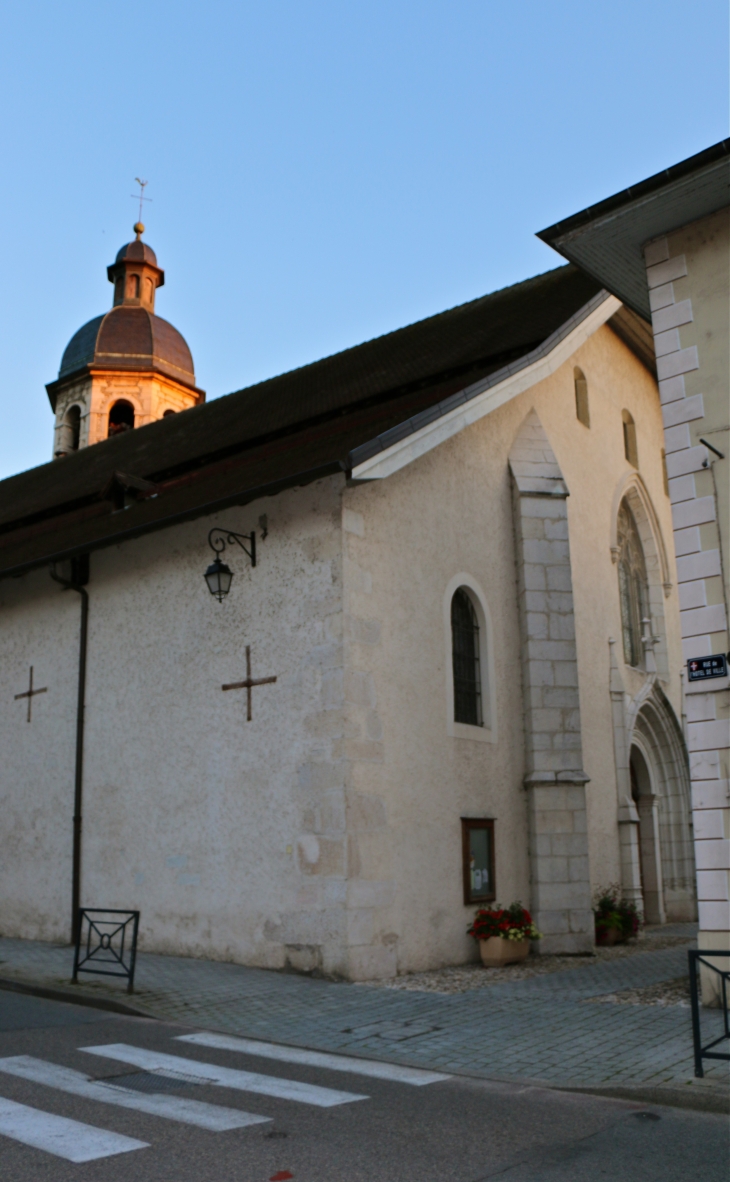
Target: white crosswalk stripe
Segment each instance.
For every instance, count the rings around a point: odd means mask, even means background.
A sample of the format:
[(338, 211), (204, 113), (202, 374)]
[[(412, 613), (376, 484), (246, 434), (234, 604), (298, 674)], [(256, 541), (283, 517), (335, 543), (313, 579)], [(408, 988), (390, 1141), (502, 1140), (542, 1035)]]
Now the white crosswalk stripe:
[(123, 1044), (119, 1043), (78, 1048), (84, 1052), (124, 1062), (153, 1073), (178, 1077), (182, 1074), (199, 1078), (203, 1081), (221, 1086), (273, 1097), (327, 1108), (369, 1098), (363, 1095), (236, 1069), (229, 1068)]
[[(99, 1080), (74, 1069), (27, 1055), (0, 1058), (0, 1076), (7, 1075), (82, 1098), (218, 1132), (271, 1122), (270, 1117), (158, 1091), (141, 1091), (110, 1079)], [(214, 1064), (122, 1043), (78, 1048), (85, 1053), (127, 1064), (147, 1074), (182, 1083), (199, 1082), (326, 1108), (368, 1099), (366, 1095)], [(0, 1134), (78, 1164), (147, 1147), (150, 1143), (0, 1097)], [(314, 1051), (206, 1031), (177, 1036), (178, 1042), (303, 1066), (350, 1073), (420, 1087), (452, 1078), (445, 1074), (378, 1061)]]
[(362, 1059), (335, 1054), (312, 1051), (295, 1047), (210, 1032), (198, 1032), (192, 1034), (176, 1036), (176, 1040), (207, 1047), (244, 1053), (277, 1061), (347, 1072), (385, 1080), (398, 1082), (414, 1086), (423, 1086), (450, 1079), (450, 1075), (373, 1060)]
[(0, 1071), (30, 1081), (95, 1101), (135, 1110), (217, 1132), (268, 1122), (271, 1118), (195, 1100), (164, 1094), (145, 1094), (104, 1081), (94, 1081), (81, 1072), (29, 1056), (16, 1056), (0, 1059)]
[(40, 1110), (0, 1097), (0, 1134), (34, 1148), (42, 1150), (75, 1163), (81, 1163), (149, 1147), (149, 1143)]

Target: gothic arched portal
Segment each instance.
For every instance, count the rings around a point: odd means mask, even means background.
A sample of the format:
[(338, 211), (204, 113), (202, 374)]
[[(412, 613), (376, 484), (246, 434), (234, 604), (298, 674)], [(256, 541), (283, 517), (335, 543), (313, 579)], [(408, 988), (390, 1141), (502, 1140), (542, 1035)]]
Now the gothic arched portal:
[(661, 689), (655, 684), (651, 693), (641, 706), (636, 716), (630, 740), (631, 794), (639, 816), (637, 833), (641, 886), (646, 922), (653, 923), (689, 921), (695, 919), (697, 913), (694, 858), (691, 822), (690, 787), (685, 745), (673, 711)]

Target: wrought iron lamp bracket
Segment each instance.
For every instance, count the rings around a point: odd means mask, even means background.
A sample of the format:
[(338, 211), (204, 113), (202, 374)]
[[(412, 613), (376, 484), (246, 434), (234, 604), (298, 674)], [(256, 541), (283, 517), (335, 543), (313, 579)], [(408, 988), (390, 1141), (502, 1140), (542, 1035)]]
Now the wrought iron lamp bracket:
[(227, 545), (237, 544), (246, 554), (250, 559), (252, 568), (256, 566), (256, 536), (254, 530), (249, 534), (241, 534), (219, 527), (215, 527), (209, 531), (208, 544), (219, 559)]

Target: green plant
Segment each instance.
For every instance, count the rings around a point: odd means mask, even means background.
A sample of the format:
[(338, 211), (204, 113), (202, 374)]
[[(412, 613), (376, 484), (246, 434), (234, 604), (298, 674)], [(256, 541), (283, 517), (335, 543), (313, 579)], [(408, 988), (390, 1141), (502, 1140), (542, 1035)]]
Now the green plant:
[(511, 940), (532, 939), (539, 939), (540, 935), (529, 912), (519, 902), (514, 902), (507, 908), (501, 908), (498, 904), (493, 908), (481, 909), (477, 910), (474, 920), (466, 932), (476, 940), (484, 940), (494, 937), (498, 937)]
[(600, 888), (595, 892), (593, 912), (594, 914), (596, 942), (599, 944), (607, 942), (609, 932), (616, 932), (621, 941), (637, 936), (641, 923), (636, 904), (621, 897), (621, 888), (619, 884), (611, 884), (605, 888)]

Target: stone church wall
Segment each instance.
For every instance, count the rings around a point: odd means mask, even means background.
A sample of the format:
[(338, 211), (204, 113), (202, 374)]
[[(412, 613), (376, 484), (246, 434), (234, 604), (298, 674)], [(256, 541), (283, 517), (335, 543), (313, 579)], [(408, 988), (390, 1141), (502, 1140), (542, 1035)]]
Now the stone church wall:
[[(345, 685), (350, 733), (348, 927), (349, 965), (352, 976), (376, 976), (465, 961), (477, 951), (464, 933), (474, 909), (464, 906), (462, 895), (460, 817), (495, 818), (497, 896), (502, 903), (531, 899), (526, 806), (522, 682), (514, 525), (508, 466), (509, 452), (525, 418), (535, 407), (557, 457), (571, 495), (567, 502), (574, 600), (584, 768), (591, 780), (585, 788), (591, 887), (621, 880), (608, 638), (622, 636), (617, 573), (610, 550), (615, 493), (630, 474), (623, 447), (622, 409), (629, 409), (637, 425), (640, 467), (666, 542), (671, 543), (671, 510), (663, 487), (661, 416), (655, 381), (609, 328), (603, 328), (551, 377), (387, 479), (349, 488), (345, 495)], [(448, 733), (447, 693), (451, 656), (444, 593), (461, 572), (482, 589), (491, 618), (494, 728), (491, 743)], [(679, 646), (676, 601), (660, 590), (663, 640), (677, 669)], [(573, 365), (580, 366), (588, 379), (591, 428), (576, 419)], [(661, 684), (680, 716), (679, 679), (666, 680)], [(629, 692), (639, 692), (646, 675), (625, 668)], [(558, 809), (551, 821), (557, 832), (569, 822)]]
[[(77, 595), (63, 594), (44, 571), (0, 583), (0, 682), (2, 697), (0, 718), (0, 931), (3, 935), (52, 940), (67, 939), (70, 930), (71, 866), (79, 607)], [(29, 690), (29, 666), (33, 665), (33, 689), (46, 691), (32, 696), (28, 722), (28, 699), (14, 696)]]
[[(516, 437), (533, 408), (538, 414), (570, 493), (567, 510), (573, 589), (591, 885), (618, 881), (621, 869), (608, 638), (621, 636), (617, 573), (610, 550), (617, 491), (630, 474), (623, 450), (621, 411), (627, 407), (637, 424), (640, 470), (666, 543), (672, 538), (669, 502), (663, 491), (661, 418), (654, 380), (609, 328), (601, 328), (558, 372), (385, 480), (347, 487), (342, 475), (91, 555), (82, 884), (83, 905), (140, 908), (142, 948), (363, 979), (465, 961), (477, 953), (465, 930), (474, 910), (463, 903), (460, 817), (494, 817), (498, 901), (531, 900), (524, 719), (514, 513), (508, 459)], [(72, 803), (79, 603), (41, 571), (0, 585), (0, 712), (3, 934), (63, 940), (70, 929)], [(449, 716), (451, 593), (465, 581), (483, 604), (490, 695), (488, 728), (470, 737)], [(269, 536), (259, 541), (257, 568), (235, 547), (224, 555), (235, 573), (231, 593), (221, 606), (212, 599), (201, 576), (211, 557), (206, 535), (213, 525), (258, 533), (265, 513)], [(679, 667), (679, 634), (673, 588), (661, 621), (670, 669)], [(572, 365), (580, 365), (588, 381), (591, 428), (576, 419)], [(247, 645), (251, 646), (252, 676), (278, 679), (252, 690), (252, 721), (246, 721), (246, 691), (220, 688), (245, 678)], [(640, 692), (644, 675), (622, 668), (628, 695)], [(26, 724), (28, 670), (33, 664), (37, 695)], [(679, 683), (664, 678), (662, 689), (680, 714)]]
[[(341, 971), (345, 860), (343, 779), (337, 749), (342, 731), (340, 477), (96, 553), (91, 561), (84, 793), (82, 904), (141, 909), (141, 947), (270, 966)], [(40, 572), (2, 585), (3, 798), (19, 829), (17, 844), (3, 837), (2, 884), (4, 934), (64, 939), (69, 930), (78, 600)], [(206, 535), (215, 524), (259, 532), (258, 565), (253, 571), (241, 550), (225, 552), (235, 575), (229, 597), (220, 605), (210, 596), (202, 577), (211, 556)], [(253, 677), (277, 675), (277, 683), (253, 689), (252, 721), (246, 722), (246, 690), (222, 692), (221, 686), (246, 677), (245, 646), (251, 645)], [(11, 697), (26, 686), (29, 664), (49, 693), (33, 699), (33, 723), (24, 723), (25, 704)], [(261, 542), (258, 517), (267, 513), (269, 536)]]

